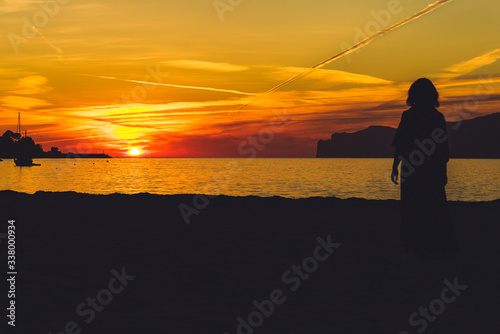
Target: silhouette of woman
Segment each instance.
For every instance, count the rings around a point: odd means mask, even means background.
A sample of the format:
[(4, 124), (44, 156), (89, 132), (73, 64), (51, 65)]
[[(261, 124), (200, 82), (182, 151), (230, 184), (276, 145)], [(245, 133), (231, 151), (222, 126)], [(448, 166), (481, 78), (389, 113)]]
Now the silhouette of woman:
[(391, 179), (396, 185), (398, 180), (398, 166), (401, 161), (401, 212), (402, 242), (405, 256), (413, 254), (423, 256), (430, 254), (453, 252), (457, 250), (457, 246), (453, 231), (451, 219), (447, 204), (445, 188), (447, 181), (447, 163), (449, 159), (448, 141), (445, 118), (436, 108), (439, 107), (439, 94), (431, 81), (425, 78), (420, 78), (411, 85), (406, 103), (410, 108), (403, 113), (392, 144), (395, 149)]

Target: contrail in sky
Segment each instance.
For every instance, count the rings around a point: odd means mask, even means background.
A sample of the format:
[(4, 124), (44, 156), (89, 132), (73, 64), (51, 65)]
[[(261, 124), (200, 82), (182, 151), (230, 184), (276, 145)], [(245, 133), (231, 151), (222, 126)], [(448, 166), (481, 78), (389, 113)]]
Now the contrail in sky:
[(91, 75), (83, 75), (88, 76), (100, 78), (116, 80), (143, 84), (172, 87), (181, 88), (201, 90), (215, 91), (220, 92), (232, 93), (242, 95), (250, 95), (252, 96), (257, 95), (253, 93), (243, 92), (235, 90), (231, 90), (221, 89), (206, 87), (188, 86), (171, 84), (158, 83), (146, 81), (133, 80), (127, 79), (122, 79), (114, 77), (103, 76)]
[(62, 50), (54, 45), (34, 26), (32, 26), (32, 28), (35, 32), (39, 34), (39, 35), (51, 48), (55, 50), (58, 55), (58, 57), (62, 62), (64, 59), (64, 57), (62, 55)]
[(294, 76), (271, 89), (257, 96), (252, 100), (238, 109), (240, 110), (264, 96), (269, 94), (286, 85), (291, 82), (308, 75), (309, 74), (317, 69), (321, 68), (328, 64), (357, 50), (367, 45), (376, 39), (395, 29), (396, 29), (424, 15), (453, 0), (441, 0), (427, 6), (427, 7), (422, 10), (408, 17), (403, 20), (384, 29), (366, 38), (360, 42), (345, 50), (327, 59), (305, 71)]

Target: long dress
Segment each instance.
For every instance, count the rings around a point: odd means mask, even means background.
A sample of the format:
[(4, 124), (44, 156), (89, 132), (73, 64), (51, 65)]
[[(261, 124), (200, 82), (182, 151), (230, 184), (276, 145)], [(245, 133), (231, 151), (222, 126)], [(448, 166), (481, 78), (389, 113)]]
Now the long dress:
[(413, 253), (423, 255), (430, 253), (445, 253), (457, 251), (457, 244), (454, 235), (450, 213), (448, 208), (445, 187), (447, 183), (447, 163), (449, 159), (449, 152), (445, 118), (435, 107), (413, 107), (408, 110), (404, 111), (392, 144), (395, 148), (394, 157), (402, 161), (400, 181), (401, 185), (401, 226), (403, 249), (406, 254)]

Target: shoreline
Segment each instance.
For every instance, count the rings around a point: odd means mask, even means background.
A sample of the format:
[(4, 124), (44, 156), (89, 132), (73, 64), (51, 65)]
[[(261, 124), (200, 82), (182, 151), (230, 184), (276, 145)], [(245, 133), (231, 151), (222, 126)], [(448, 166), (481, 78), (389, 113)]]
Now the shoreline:
[[(297, 198), (287, 197), (277, 195), (265, 197), (266, 196), (252, 195), (213, 195), (202, 193), (189, 193), (183, 194), (179, 193), (173, 194), (158, 194), (146, 192), (136, 193), (131, 194), (114, 192), (116, 193), (100, 193), (98, 194), (73, 191), (45, 191), (41, 190), (31, 193), (13, 190), (0, 190), (0, 194), (5, 193), (12, 193), (22, 195), (58, 194), (62, 195), (67, 194), (83, 195), (98, 196), (154, 196), (177, 197), (187, 197), (203, 196), (213, 198), (228, 198), (243, 199), (248, 198), (271, 199), (276, 198), (286, 200), (303, 200), (318, 199), (323, 200), (327, 199), (340, 200), (353, 200), (370, 201), (381, 202), (388, 201), (399, 202), (401, 199), (369, 199), (358, 197), (343, 198), (334, 196), (321, 196), (301, 197)], [(447, 203), (496, 203), (500, 205), (500, 198), (492, 200), (484, 201), (462, 201), (448, 200)]]

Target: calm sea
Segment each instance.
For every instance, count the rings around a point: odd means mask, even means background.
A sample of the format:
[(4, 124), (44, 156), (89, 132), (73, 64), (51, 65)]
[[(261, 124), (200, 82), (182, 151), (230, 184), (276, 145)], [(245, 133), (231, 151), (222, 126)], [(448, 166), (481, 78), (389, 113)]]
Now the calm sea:
[[(113, 159), (38, 159), (34, 162), (41, 163), (40, 167), (15, 167), (13, 160), (0, 161), (0, 189), (31, 193), (38, 191), (74, 191), (83, 193), (100, 194), (121, 193), (130, 194), (146, 192), (156, 194), (188, 194), (198, 193), (242, 196), (253, 195), (266, 197), (274, 195), (291, 198), (301, 198), (317, 196), (346, 198), (355, 197), (369, 199), (399, 199), (399, 187), (390, 182), (391, 159), (276, 159), (146, 158), (117, 158)], [(500, 184), (499, 180), (500, 160), (455, 159), (449, 162), (447, 192), (449, 200), (472, 201), (485, 201), (500, 199)]]

